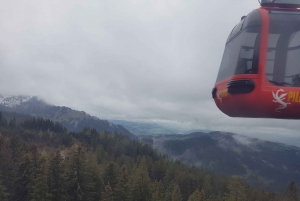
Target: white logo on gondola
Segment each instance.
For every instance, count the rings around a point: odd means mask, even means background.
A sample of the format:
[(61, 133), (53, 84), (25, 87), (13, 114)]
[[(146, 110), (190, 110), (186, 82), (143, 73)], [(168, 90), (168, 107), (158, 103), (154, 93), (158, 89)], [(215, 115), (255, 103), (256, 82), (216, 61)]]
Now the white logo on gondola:
[(217, 97), (220, 101), (220, 104), (222, 104), (222, 98), (220, 96), (221, 92), (219, 91), (218, 90)]
[(221, 106), (223, 103), (223, 98), (227, 98), (228, 96), (228, 89), (226, 89), (218, 91), (216, 95), (217, 95), (217, 98), (219, 99)]
[(280, 106), (274, 110), (277, 112), (281, 112), (279, 111), (287, 107), (288, 104), (292, 104), (290, 103), (288, 103), (284, 102), (285, 98), (288, 93), (281, 93), (281, 95), (279, 95), (279, 92), (284, 92), (284, 90), (282, 89), (280, 89), (276, 91), (278, 92), (274, 93), (272, 90), (273, 98), (274, 98), (273, 102), (276, 102), (280, 104)]

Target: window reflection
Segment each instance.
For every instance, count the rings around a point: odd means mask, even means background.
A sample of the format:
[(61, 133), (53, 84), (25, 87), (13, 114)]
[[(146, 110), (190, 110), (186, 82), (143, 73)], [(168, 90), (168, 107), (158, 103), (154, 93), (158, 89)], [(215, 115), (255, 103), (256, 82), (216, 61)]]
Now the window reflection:
[(268, 42), (268, 48), (266, 66), (266, 76), (269, 81), (273, 84), (280, 86), (289, 86), (300, 87), (300, 27), (299, 23), (300, 21), (300, 17), (299, 12), (270, 12), (270, 24)]

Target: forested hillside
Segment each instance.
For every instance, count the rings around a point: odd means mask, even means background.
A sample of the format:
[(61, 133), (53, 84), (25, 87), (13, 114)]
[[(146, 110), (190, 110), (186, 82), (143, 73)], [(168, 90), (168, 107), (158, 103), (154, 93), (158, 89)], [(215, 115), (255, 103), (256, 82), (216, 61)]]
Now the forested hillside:
[[(0, 115), (0, 200), (15, 201), (63, 201), (67, 200), (74, 201), (130, 201), (187, 201), (201, 200), (220, 201), (243, 200), (252, 201), (283, 200), (283, 198), (278, 198), (275, 194), (251, 188), (240, 180), (214, 174), (206, 170), (182, 164), (177, 161), (171, 161), (165, 156), (159, 154), (149, 146), (116, 133), (98, 132), (94, 129), (87, 128), (77, 133), (67, 131), (61, 124), (40, 118), (33, 118), (17, 124), (13, 118), (9, 122)], [(295, 200), (296, 192), (296, 184), (292, 181), (286, 195), (286, 200)]]
[(0, 94), (0, 110), (3, 111), (4, 116), (10, 119), (14, 112), (18, 118), (16, 118), (17, 120), (26, 118), (26, 116), (36, 117), (42, 117), (60, 123), (70, 131), (78, 132), (86, 127), (90, 127), (94, 128), (98, 131), (102, 131), (117, 132), (129, 136), (133, 139), (136, 139), (136, 136), (135, 136), (122, 126), (109, 122), (106, 120), (102, 120), (96, 117), (90, 115), (82, 111), (75, 110), (68, 107), (51, 105), (42, 100), (37, 97), (23, 96), (7, 96), (5, 97)]
[(148, 135), (146, 139), (141, 139), (163, 153), (167, 154), (174, 159), (190, 165), (206, 168), (216, 173), (229, 176), (236, 176), (244, 178), (252, 186), (273, 191), (282, 191), (291, 180), (295, 180), (298, 184), (300, 181), (300, 175), (299, 171), (300, 165), (300, 148), (298, 147), (267, 141), (226, 132), (215, 131), (213, 132), (198, 132), (185, 135)]

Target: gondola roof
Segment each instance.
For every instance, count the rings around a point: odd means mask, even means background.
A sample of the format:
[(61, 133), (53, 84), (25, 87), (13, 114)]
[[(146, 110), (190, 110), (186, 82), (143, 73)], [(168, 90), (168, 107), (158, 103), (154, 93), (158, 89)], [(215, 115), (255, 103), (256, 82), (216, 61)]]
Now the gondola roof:
[(261, 6), (268, 7), (272, 7), (289, 8), (300, 8), (300, 0), (261, 0)]

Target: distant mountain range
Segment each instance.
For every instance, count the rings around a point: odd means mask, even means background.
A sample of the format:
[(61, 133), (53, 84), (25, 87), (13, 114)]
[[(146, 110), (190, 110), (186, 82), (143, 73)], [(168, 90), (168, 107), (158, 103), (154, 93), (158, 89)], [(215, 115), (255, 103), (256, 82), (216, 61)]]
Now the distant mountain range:
[(195, 132), (211, 132), (211, 130), (200, 129), (194, 130), (185, 130), (181, 128), (172, 128), (168, 126), (164, 126), (156, 123), (142, 122), (135, 122), (120, 120), (108, 120), (110, 121), (117, 124), (121, 125), (127, 129), (132, 133), (140, 137), (144, 137), (148, 135), (155, 135), (174, 134), (189, 134)]
[(283, 144), (270, 142), (226, 132), (211, 132), (207, 133), (201, 132), (197, 132), (186, 135), (154, 135), (142, 140), (151, 145), (158, 150), (169, 155), (174, 159), (180, 160), (184, 163), (192, 165), (199, 166), (209, 169), (217, 173), (230, 176), (237, 176), (242, 177), (254, 186), (274, 190), (284, 189), (290, 180), (294, 180), (300, 184), (300, 147), (288, 146)]
[(129, 131), (121, 125), (115, 124), (106, 120), (102, 120), (96, 117), (89, 115), (82, 111), (77, 111), (67, 107), (62, 107), (58, 106), (50, 105), (36, 97), (22, 96), (6, 96), (0, 95), (0, 111), (5, 111), (5, 114), (8, 118), (14, 115), (6, 112), (13, 112), (22, 114), (24, 116), (15, 114), (15, 115), (22, 119), (26, 118), (25, 114), (32, 117), (41, 117), (55, 121), (60, 123), (64, 126), (71, 131), (81, 131), (83, 128), (88, 127), (94, 128), (99, 131), (105, 131), (114, 132), (129, 136), (135, 139), (137, 138)]

